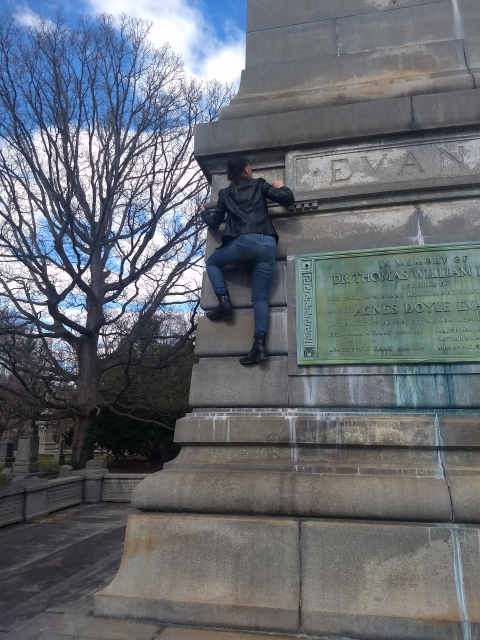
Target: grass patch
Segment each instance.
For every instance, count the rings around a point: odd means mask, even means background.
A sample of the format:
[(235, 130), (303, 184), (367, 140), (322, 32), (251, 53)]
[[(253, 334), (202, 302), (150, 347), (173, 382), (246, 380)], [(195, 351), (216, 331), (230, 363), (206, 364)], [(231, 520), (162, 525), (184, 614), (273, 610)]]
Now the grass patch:
[[(50, 455), (41, 455), (38, 457), (40, 469), (40, 471), (42, 467), (50, 467), (54, 471), (58, 472), (61, 465), (53, 464), (53, 460), (54, 454)], [(65, 464), (68, 465), (70, 464), (70, 456), (65, 456)]]

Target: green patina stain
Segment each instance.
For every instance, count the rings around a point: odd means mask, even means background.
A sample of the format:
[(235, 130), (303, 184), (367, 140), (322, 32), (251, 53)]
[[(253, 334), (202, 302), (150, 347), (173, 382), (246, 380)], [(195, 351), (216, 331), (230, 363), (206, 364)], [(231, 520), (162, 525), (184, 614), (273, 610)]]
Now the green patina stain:
[(388, 248), (296, 256), (297, 342), (298, 365), (331, 364), (371, 364), (480, 362), (480, 243), (450, 244)]

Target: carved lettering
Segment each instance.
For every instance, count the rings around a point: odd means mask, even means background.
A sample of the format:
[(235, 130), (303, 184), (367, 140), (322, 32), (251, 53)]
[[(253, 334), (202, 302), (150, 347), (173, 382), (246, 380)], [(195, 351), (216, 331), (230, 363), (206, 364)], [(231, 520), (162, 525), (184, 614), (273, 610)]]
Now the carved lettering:
[(412, 169), (414, 168), (421, 172), (421, 173), (425, 173), (425, 169), (422, 167), (412, 151), (409, 151), (404, 161), (401, 169), (399, 175), (403, 176), (405, 172), (408, 168)]
[(383, 166), (386, 159), (388, 157), (387, 154), (383, 154), (381, 159), (379, 161), (376, 166), (372, 165), (368, 157), (366, 155), (362, 158), (366, 163), (368, 167), (375, 177), (376, 176), (377, 176), (380, 169)]
[(462, 168), (465, 168), (464, 147), (459, 145), (459, 156), (458, 158), (452, 153), (443, 148), (438, 149), (440, 150), (441, 166), (445, 170), (447, 161), (455, 163)]
[(332, 160), (332, 182), (344, 182), (350, 180), (352, 176), (352, 172), (350, 168), (349, 161), (346, 157), (342, 159)]

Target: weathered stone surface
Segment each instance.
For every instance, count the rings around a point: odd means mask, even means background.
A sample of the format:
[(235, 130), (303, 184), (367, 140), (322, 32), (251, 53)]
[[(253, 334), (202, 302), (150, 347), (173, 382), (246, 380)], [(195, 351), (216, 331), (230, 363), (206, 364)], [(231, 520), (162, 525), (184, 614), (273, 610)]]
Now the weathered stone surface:
[(133, 490), (141, 481), (147, 477), (145, 474), (109, 474), (104, 477), (102, 484), (102, 492), (101, 496), (102, 502), (130, 502)]
[(20, 436), (18, 439), (16, 460), (13, 466), (13, 471), (16, 473), (35, 473), (39, 471), (38, 455), (39, 443), (39, 436), (27, 435), (29, 436)]
[(24, 482), (25, 491), (24, 500), (24, 520), (28, 522), (40, 516), (47, 515), (49, 511), (49, 506), (47, 498), (49, 486), (50, 483), (39, 478), (33, 478)]
[(378, 475), (346, 474), (308, 473), (308, 469), (299, 464), (297, 473), (288, 473), (271, 471), (259, 472), (213, 471), (209, 473), (204, 470), (198, 472), (178, 471), (161, 472), (148, 478), (136, 488), (132, 497), (132, 504), (142, 510), (150, 511), (239, 514), (243, 513), (262, 514), (273, 516), (293, 516), (337, 518), (363, 518), (367, 519), (447, 522), (451, 520), (451, 507), (447, 484), (443, 478)]
[(368, 143), (324, 147), (313, 150), (292, 151), (286, 154), (286, 180), (295, 193), (298, 200), (322, 200), (344, 196), (375, 194), (414, 189), (418, 192), (426, 189), (474, 184), (479, 177), (478, 158), (480, 154), (480, 136), (475, 133), (440, 136), (431, 135), (415, 141), (409, 138), (392, 141), (379, 140)]
[(298, 522), (294, 520), (240, 517), (236, 518), (221, 517), (140, 515), (129, 518), (124, 553), (120, 570), (113, 582), (96, 596), (95, 614), (125, 618), (157, 620), (161, 622), (274, 631), (297, 631), (299, 624), (300, 579)]
[(431, 95), (420, 95), (412, 97), (412, 105), (414, 116), (415, 129), (419, 130), (458, 126), (473, 125), (477, 124), (480, 120), (480, 101), (479, 103), (480, 89), (476, 89)]
[(478, 607), (468, 608), (467, 604), (478, 598), (480, 582), (472, 571), (478, 564), (478, 548), (474, 549), (473, 540), (479, 529), (422, 526), (302, 521), (302, 630), (308, 634), (334, 634), (376, 639), (397, 638), (408, 640), (459, 640), (465, 638), (464, 632), (473, 638), (479, 630)]
[(59, 477), (62, 478), (68, 477), (70, 476), (72, 471), (73, 471), (73, 467), (69, 465), (64, 465), (60, 468), (59, 473)]
[(278, 28), (259, 31), (247, 32), (247, 48), (246, 67), (253, 65), (266, 65), (286, 63), (299, 59), (314, 58), (337, 55), (337, 45), (336, 26), (334, 21), (321, 21), (317, 22), (305, 22)]
[(189, 404), (196, 407), (209, 406), (227, 407), (232, 406), (252, 406), (264, 407), (284, 406), (288, 403), (287, 360), (266, 359), (268, 360), (249, 368), (240, 365), (237, 360), (225, 362), (204, 362), (194, 365), (193, 370)]
[[(181, 444), (202, 444), (241, 443), (279, 445), (291, 444), (320, 445), (337, 448), (341, 456), (346, 454), (345, 446), (403, 447), (436, 447), (440, 440), (447, 446), (473, 446), (473, 435), (469, 436), (470, 429), (478, 430), (479, 416), (457, 416), (430, 414), (387, 413), (333, 412), (317, 410), (308, 411), (280, 409), (270, 412), (264, 411), (240, 412), (215, 410), (211, 412), (190, 414), (176, 422), (175, 441)], [(466, 437), (458, 436), (453, 445), (448, 438), (455, 437), (454, 433), (463, 432)]]
[(232, 632), (208, 629), (209, 630), (193, 629), (189, 629), (169, 628), (162, 632), (159, 640), (285, 640), (286, 635), (279, 636), (268, 634), (268, 635)]
[[(480, 392), (480, 375), (427, 375), (417, 376), (413, 375), (389, 376), (366, 375), (348, 376), (342, 375), (326, 377), (316, 377), (289, 376), (289, 399), (291, 407), (352, 407), (429, 409), (442, 408), (475, 408), (477, 403), (474, 399)], [(452, 395), (456, 400), (452, 403)]]
[[(317, 106), (322, 103), (343, 103), (397, 96), (474, 88), (473, 78), (466, 64), (460, 38), (478, 37), (480, 17), (474, 0), (465, 0), (455, 3), (458, 19), (454, 18), (451, 1), (423, 2), (375, 3), (329, 2), (325, 3), (305, 2), (292, 14), (291, 8), (269, 10), (270, 2), (253, 2), (249, 7), (246, 68), (243, 73), (239, 94), (221, 113), (221, 119), (241, 118), (260, 114), (299, 110)], [(455, 48), (458, 55), (451, 54)]]
[(476, 86), (478, 87), (480, 83), (480, 38), (472, 38), (464, 40), (465, 55), (468, 67), (470, 71), (473, 75), (475, 80)]
[(68, 479), (64, 477), (48, 482), (49, 486), (47, 492), (47, 506), (48, 512), (51, 512), (79, 504), (83, 503), (83, 478), (70, 476)]
[[(231, 301), (234, 308), (252, 308), (251, 295), (252, 274), (250, 269), (243, 265), (240, 267), (228, 267), (223, 270)], [(286, 302), (285, 273), (285, 262), (281, 261), (276, 263), (273, 277), (269, 294), (269, 306), (284, 306)], [(204, 273), (201, 299), (201, 307), (206, 310), (212, 309), (217, 306), (218, 302), (217, 298), (206, 273)], [(213, 247), (207, 249), (208, 256), (213, 251)], [(213, 236), (209, 231), (209, 237)]]
[(458, 41), (446, 41), (404, 46), (393, 47), (383, 51), (379, 50), (320, 58), (309, 57), (281, 64), (252, 67), (243, 73), (239, 95), (221, 113), (221, 120), (256, 116), (274, 111), (283, 112), (313, 108), (319, 106), (400, 97), (417, 93), (455, 91), (474, 88), (474, 80), (466, 65), (462, 43)]
[(88, 504), (96, 503), (101, 501), (102, 491), (102, 484), (105, 470), (101, 469), (96, 470), (93, 469), (89, 470), (76, 470), (71, 472), (71, 476), (82, 476), (84, 479), (84, 486), (83, 501)]
[(278, 147), (293, 148), (306, 144), (310, 145), (318, 142), (338, 140), (347, 138), (389, 134), (407, 132), (413, 130), (413, 122), (410, 98), (396, 98), (362, 103), (322, 107), (230, 120), (223, 119), (211, 124), (200, 124), (196, 126), (195, 141), (195, 155), (199, 157), (241, 151), (253, 151)]
[[(459, 37), (453, 17), (452, 3), (448, 1), (417, 5), (413, 7), (407, 7), (389, 11), (378, 11), (374, 13), (344, 17), (338, 20), (339, 40), (339, 53), (355, 53), (371, 49), (388, 50), (392, 47), (442, 41), (454, 40)], [(480, 29), (480, 17), (477, 6), (474, 0), (467, 0), (458, 3), (463, 21), (463, 37), (477, 36)]]
[[(204, 317), (199, 318), (195, 350), (197, 357), (216, 356), (235, 356), (247, 354), (252, 346), (254, 331), (254, 318), (253, 313), (243, 314), (234, 313), (233, 317), (227, 321), (213, 322)], [(284, 355), (288, 354), (287, 337), (287, 318), (286, 311), (276, 310), (270, 312), (267, 339), (267, 351), (269, 355)]]
[(0, 490), (0, 527), (23, 521), (25, 491), (23, 487), (15, 486)]
[(295, 0), (295, 4), (288, 0), (258, 0), (249, 4), (247, 16), (247, 31), (266, 30), (296, 24), (300, 21), (305, 22), (313, 22), (346, 16), (359, 15), (380, 12), (419, 5), (430, 4), (433, 0), (397, 0), (393, 6), (391, 0), (323, 0), (319, 2), (315, 0)]
[(478, 450), (447, 450), (441, 453), (442, 460), (445, 468), (445, 472), (449, 485), (455, 522), (480, 522), (480, 501), (477, 499), (480, 491), (480, 454)]

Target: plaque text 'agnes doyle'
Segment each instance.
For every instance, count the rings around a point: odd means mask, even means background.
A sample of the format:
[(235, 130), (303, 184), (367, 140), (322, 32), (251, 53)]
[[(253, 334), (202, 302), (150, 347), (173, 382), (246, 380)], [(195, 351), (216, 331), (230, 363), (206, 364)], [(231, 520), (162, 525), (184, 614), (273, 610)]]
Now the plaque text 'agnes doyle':
[(298, 364), (302, 365), (325, 364), (395, 363), (419, 362), (428, 363), (480, 361), (480, 244), (453, 244), (394, 248), (300, 256), (296, 258)]

